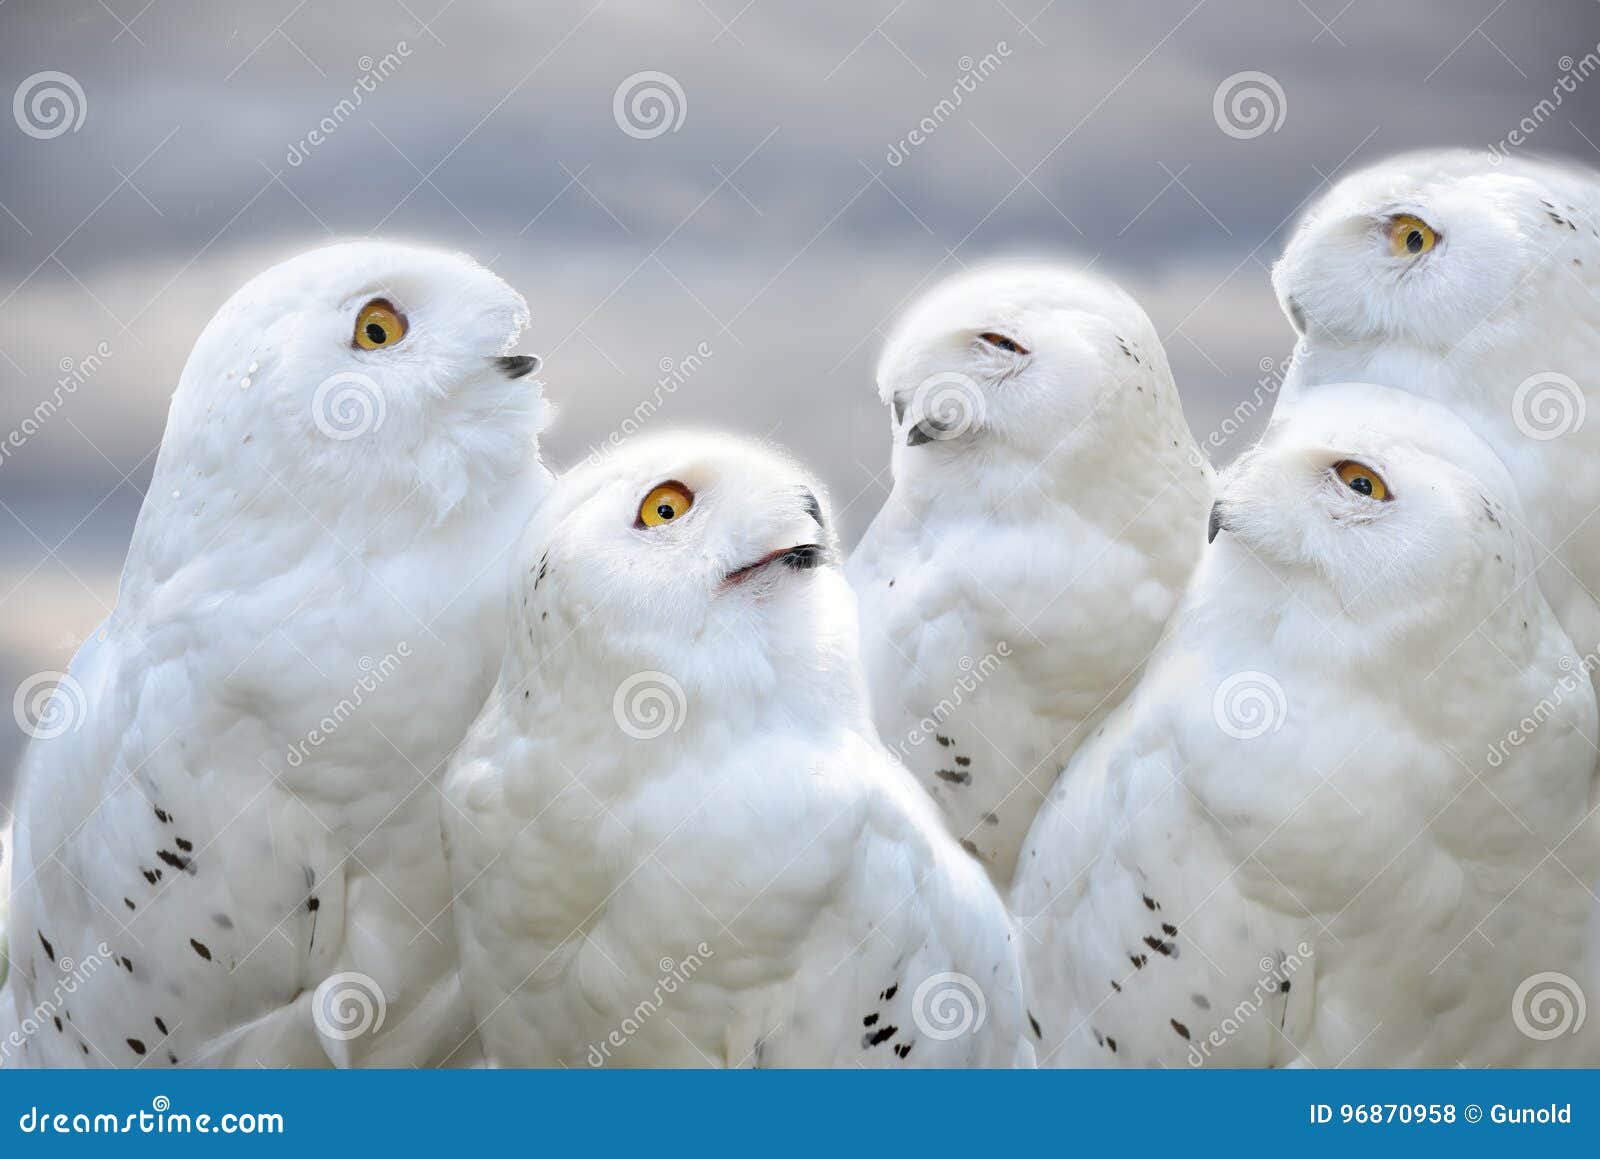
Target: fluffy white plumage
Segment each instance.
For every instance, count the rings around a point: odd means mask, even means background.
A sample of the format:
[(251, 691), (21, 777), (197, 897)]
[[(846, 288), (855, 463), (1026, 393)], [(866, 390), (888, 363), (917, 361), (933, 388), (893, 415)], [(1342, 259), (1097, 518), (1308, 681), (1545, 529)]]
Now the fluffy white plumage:
[[(1600, 470), (1600, 377), (1600, 310), (1600, 176), (1576, 165), (1509, 157), (1494, 165), (1480, 152), (1448, 151), (1402, 155), (1343, 179), (1310, 209), (1272, 273), (1280, 301), (1303, 335), (1276, 408), (1284, 416), (1326, 384), (1359, 381), (1384, 384), (1437, 400), (1456, 412), (1495, 449), (1515, 481), (1537, 549), (1538, 579), (1572, 638), (1586, 653), (1600, 647)], [(1403, 214), (1427, 227), (1407, 246), (1411, 229)]]
[[(423, 1064), (440, 1059), (472, 1031), (453, 971), (456, 960), (435, 776), (492, 685), (503, 642), (508, 554), (548, 481), (535, 449), (543, 408), (530, 359), (506, 356), (527, 320), (524, 300), (490, 272), (460, 256), (371, 241), (320, 248), (268, 270), (235, 293), (201, 334), (175, 392), (151, 489), (136, 525), (114, 613), (72, 661), (85, 709), (73, 728), (31, 745), (23, 767), (17, 819), (10, 997), (20, 1018), (37, 1024), (20, 1062), (69, 1066)], [(391, 301), (410, 327), (400, 341), (369, 351), (352, 341), (359, 312), (376, 297)], [(321, 987), (341, 974), (386, 1008), (381, 1030), (349, 1034), (345, 986)], [(38, 1018), (68, 960), (100, 967), (51, 1017)]]
[[(491, 1062), (502, 1065), (797, 1066), (988, 1066), (1032, 1063), (1015, 934), (994, 887), (944, 830), (931, 804), (873, 735), (856, 650), (855, 610), (817, 487), (798, 466), (760, 447), (724, 438), (679, 436), (637, 442), (562, 479), (526, 535), (508, 649), (498, 685), (451, 766), (447, 826), (464, 978)], [(668, 480), (692, 493), (692, 505), (666, 524), (644, 527), (640, 504)]]
[(983, 270), (947, 281), (914, 306), (892, 335), (878, 367), (878, 389), (893, 411), (893, 490), (849, 562), (849, 576), (860, 600), (863, 654), (879, 733), (940, 805), (953, 832), (1002, 886), (1010, 881), (1019, 846), (1059, 770), (1098, 721), (1125, 695), (1174, 607), (1199, 552), (1214, 479), (1188, 428), (1159, 337), (1138, 303), (1109, 282), (1046, 265)]
[[(1600, 1025), (1541, 1037), (1577, 988), (1594, 996), (1600, 909), (1589, 890), (1600, 868), (1600, 843), (1589, 807), (1597, 719), (1585, 668), (1531, 575), (1536, 557), (1511, 480), (1490, 448), (1440, 405), (1383, 387), (1352, 385), (1311, 394), (1221, 480), (1215, 523), (1219, 532), (1138, 689), (1076, 757), (1030, 833), (1012, 897), (1033, 973), (1032, 1009), (1044, 1027), (1041, 1060), (1057, 1065), (1559, 1065), (1600, 1061)], [(1387, 486), (1389, 501), (1360, 494), (1336, 473), (1345, 460), (1359, 461)]]

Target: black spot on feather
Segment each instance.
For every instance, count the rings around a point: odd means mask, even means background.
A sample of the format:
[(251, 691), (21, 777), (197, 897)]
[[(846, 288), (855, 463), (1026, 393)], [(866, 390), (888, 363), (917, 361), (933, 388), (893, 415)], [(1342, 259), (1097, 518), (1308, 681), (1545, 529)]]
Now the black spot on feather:
[(898, 1030), (897, 1026), (890, 1024), (880, 1028), (863, 1036), (863, 1048), (870, 1048), (881, 1044), (891, 1038)]

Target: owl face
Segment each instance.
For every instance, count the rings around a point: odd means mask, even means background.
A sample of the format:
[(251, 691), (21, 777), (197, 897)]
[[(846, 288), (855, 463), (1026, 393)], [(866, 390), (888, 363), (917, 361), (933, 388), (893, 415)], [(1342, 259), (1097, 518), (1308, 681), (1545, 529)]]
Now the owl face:
[[(1009, 451), (1033, 462), (1044, 461), (1093, 416), (1117, 381), (1107, 370), (1109, 355), (1125, 345), (1164, 359), (1151, 327), (1137, 305), (1114, 285), (1070, 270), (1026, 265), (979, 270), (944, 282), (912, 308), (896, 328), (877, 366), (879, 395), (890, 405), (897, 473), (978, 464)], [(1127, 333), (1119, 334), (1107, 311), (1128, 316)]]
[(1307, 213), (1272, 273), (1280, 303), (1296, 328), (1314, 344), (1355, 347), (1376, 343), (1398, 343), (1436, 355), (1465, 355), (1503, 339), (1536, 275), (1555, 249), (1566, 244), (1573, 230), (1551, 219), (1555, 204), (1531, 164), (1509, 161), (1493, 168), (1477, 154), (1407, 155), (1343, 179)]
[(1359, 633), (1333, 632), (1330, 640), (1382, 640), (1417, 627), (1454, 625), (1463, 634), (1506, 601), (1531, 571), (1528, 549), (1516, 530), (1521, 521), (1510, 480), (1490, 449), (1442, 406), (1388, 388), (1345, 383), (1312, 399), (1271, 428), (1264, 442), (1233, 465), (1221, 480), (1209, 530), (1218, 562), (1212, 577), (1237, 587), (1237, 597), (1267, 607), (1289, 604), (1329, 625), (1357, 625)]
[(174, 421), (193, 442), (218, 447), (221, 460), (259, 478), (277, 477), (314, 509), (320, 497), (340, 511), (410, 495), (418, 507), (435, 498), (443, 508), (459, 503), (490, 465), (505, 476), (532, 456), (539, 388), (527, 377), (538, 365), (536, 357), (508, 355), (529, 317), (524, 299), (494, 274), (463, 256), (386, 243), (356, 242), (326, 247), (289, 260), (257, 276), (226, 303), (201, 335), (185, 371)]
[(682, 684), (726, 700), (781, 686), (785, 695), (853, 668), (855, 606), (838, 564), (837, 544), (825, 496), (815, 481), (794, 462), (760, 445), (723, 436), (675, 435), (635, 440), (600, 462), (574, 469), (546, 500), (524, 543), (523, 615), (527, 637), (555, 670), (579, 654), (614, 673), (656, 669)]

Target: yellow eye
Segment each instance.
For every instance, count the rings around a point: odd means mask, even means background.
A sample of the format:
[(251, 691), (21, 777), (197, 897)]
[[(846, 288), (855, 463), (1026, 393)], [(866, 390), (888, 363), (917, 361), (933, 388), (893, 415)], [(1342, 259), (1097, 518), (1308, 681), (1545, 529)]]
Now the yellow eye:
[(1333, 469), (1338, 478), (1352, 490), (1364, 496), (1380, 501), (1385, 501), (1391, 498), (1387, 485), (1378, 473), (1365, 465), (1350, 459), (1334, 464)]
[(407, 324), (404, 318), (388, 300), (375, 298), (361, 309), (356, 322), (353, 339), (357, 347), (370, 350), (388, 347), (398, 343), (407, 333)]
[(1437, 234), (1427, 223), (1412, 215), (1400, 213), (1389, 220), (1387, 235), (1391, 252), (1395, 256), (1419, 256), (1430, 251), (1437, 243)]
[(656, 527), (677, 520), (690, 509), (693, 503), (693, 495), (686, 487), (674, 481), (667, 481), (655, 487), (644, 500), (638, 512), (638, 527)]

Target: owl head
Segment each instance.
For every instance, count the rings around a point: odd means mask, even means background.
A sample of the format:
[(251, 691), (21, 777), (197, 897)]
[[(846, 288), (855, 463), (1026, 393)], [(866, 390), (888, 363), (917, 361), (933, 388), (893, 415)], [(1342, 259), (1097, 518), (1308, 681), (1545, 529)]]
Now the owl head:
[(197, 479), (223, 481), (238, 506), (247, 507), (270, 485), (292, 492), (307, 515), (332, 526), (390, 518), (391, 524), (437, 521), (462, 505), (491, 503), (497, 484), (520, 473), (534, 456), (543, 413), (533, 356), (509, 354), (529, 317), (524, 299), (493, 273), (464, 256), (382, 241), (356, 241), (310, 251), (262, 272), (229, 298), (202, 333), (181, 376), (162, 453), (163, 486), (152, 490), (153, 503), (195, 489)]
[(1281, 307), (1314, 350), (1395, 345), (1432, 357), (1453, 355), (1465, 365), (1475, 352), (1493, 348), (1522, 326), (1553, 280), (1569, 279), (1574, 247), (1585, 247), (1600, 257), (1597, 188), (1593, 174), (1575, 167), (1508, 157), (1494, 164), (1481, 152), (1449, 151), (1401, 155), (1342, 179), (1307, 211), (1272, 273)]
[(892, 332), (877, 367), (878, 394), (890, 406), (896, 480), (929, 479), (947, 495), (960, 492), (960, 484), (1016, 486), (995, 465), (1021, 463), (1044, 476), (1075, 476), (1080, 486), (1090, 477), (1080, 456), (1113, 446), (1123, 456), (1170, 449), (1173, 433), (1182, 430), (1175, 462), (1194, 451), (1161, 343), (1147, 316), (1133, 299), (1111, 282), (1076, 270), (1041, 264), (1016, 264), (976, 270), (944, 281), (911, 307)]
[(512, 643), (517, 663), (571, 689), (593, 680), (603, 689), (651, 685), (686, 704), (685, 718), (703, 724), (775, 711), (798, 718), (828, 714), (841, 705), (861, 714), (861, 677), (856, 663), (855, 604), (839, 566), (837, 541), (825, 493), (811, 474), (785, 455), (758, 443), (726, 436), (677, 433), (633, 440), (599, 461), (584, 464), (560, 479), (523, 539)]
[(1416, 653), (1447, 651), (1492, 617), (1516, 621), (1541, 600), (1532, 576), (1531, 544), (1510, 478), (1491, 448), (1441, 405), (1388, 387), (1343, 383), (1313, 394), (1223, 474), (1210, 519), (1210, 546), (1197, 584), (1216, 607), (1343, 665), (1363, 663), (1377, 650), (1402, 645)]

